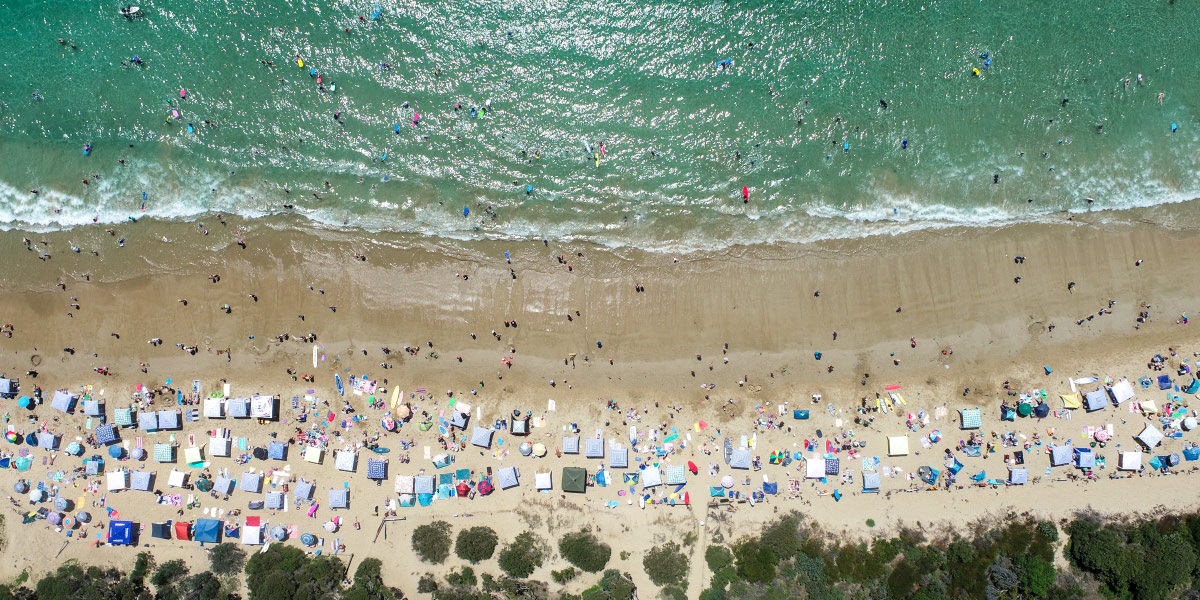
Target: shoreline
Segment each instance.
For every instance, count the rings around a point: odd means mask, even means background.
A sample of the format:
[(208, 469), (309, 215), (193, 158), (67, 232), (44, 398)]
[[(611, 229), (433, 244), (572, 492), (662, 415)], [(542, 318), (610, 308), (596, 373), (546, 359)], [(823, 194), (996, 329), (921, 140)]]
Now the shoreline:
[[(1047, 426), (1028, 419), (1006, 424), (996, 418), (1007, 380), (1013, 389), (1067, 393), (1067, 379), (1085, 375), (1141, 377), (1148, 356), (1175, 348), (1181, 359), (1200, 349), (1200, 336), (1173, 321), (1197, 310), (1189, 288), (1200, 272), (1191, 256), (1199, 232), (1144, 224), (1029, 224), (988, 230), (960, 229), (790, 247), (759, 247), (677, 257), (575, 244), (448, 243), (396, 235), (292, 231), (230, 218), (204, 236), (191, 224), (139, 221), (107, 234), (102, 226), (46, 235), (53, 257), (44, 261), (23, 247), (20, 232), (0, 232), (0, 299), (16, 332), (0, 341), (0, 368), (48, 391), (93, 384), (113, 407), (126, 403), (135, 385), (201, 379), (205, 395), (227, 379), (236, 395), (264, 392), (286, 399), (312, 389), (337, 412), (333, 375), (365, 374), (410, 393), (425, 386), (427, 398), (411, 400), (433, 414), (446, 410), (446, 391), (480, 409), (482, 425), (517, 408), (546, 416), (548, 426), (533, 435), (555, 448), (567, 423), (578, 423), (584, 438), (601, 428), (605, 440), (622, 440), (630, 422), (605, 408), (608, 398), (642, 415), (638, 429), (664, 424), (695, 434), (693, 444), (665, 461), (695, 460), (702, 473), (689, 481), (692, 508), (604, 506), (617, 488), (558, 498), (533, 493), (532, 472), (545, 465), (594, 467), (598, 461), (459, 453), (460, 466), (475, 469), (513, 464), (522, 468), (521, 491), (500, 491), (466, 505), (452, 499), (398, 513), (408, 520), (375, 545), (370, 507), (391, 494), (390, 481), (376, 489), (360, 470), (352, 475), (290, 457), (292, 471), (317, 478), (319, 494), (343, 478), (352, 486), (350, 515), (365, 525), (343, 536), (350, 553), (383, 557), (409, 551), (407, 533), (422, 521), (470, 511), (475, 517), (451, 519), (456, 528), (483, 523), (497, 527), (503, 544), (526, 526), (554, 543), (556, 533), (594, 522), (608, 542), (632, 536), (645, 548), (705, 521), (706, 486), (728, 471), (708, 477), (702, 464), (721, 460), (703, 453), (712, 441), (690, 427), (702, 419), (732, 438), (757, 435), (765, 470), (747, 473), (756, 484), (763, 473), (782, 484), (803, 462), (786, 469), (764, 463), (771, 449), (795, 450), (817, 430), (853, 429), (872, 454), (884, 455), (886, 437), (906, 431), (903, 414), (878, 415), (872, 427), (852, 425), (862, 398), (871, 400), (889, 384), (901, 384), (910, 411), (948, 407), (948, 415), (907, 436), (919, 455), (883, 460), (912, 473), (958, 439), (957, 407), (984, 407), (984, 432), (1042, 432)], [(884, 478), (884, 495), (853, 494), (861, 482), (859, 461), (843, 457), (842, 468), (854, 474), (837, 503), (804, 483), (800, 502), (778, 497), (761, 507), (737, 509), (730, 521), (736, 532), (773, 517), (775, 509), (797, 508), (824, 525), (871, 538), (903, 523), (946, 523), (951, 527), (1009, 510), (1035, 510), (1059, 518), (1102, 490), (1111, 513), (1146, 511), (1130, 482), (1059, 483), (1054, 476), (1022, 488), (907, 494), (904, 477)], [(1078, 439), (1080, 426), (1112, 424), (1127, 447), (1143, 418), (1121, 407), (1053, 422), (1063, 439)], [(400, 464), (394, 448), (388, 476), (434, 470), (418, 451), (438, 436), (414, 431), (413, 422), (381, 443), (416, 438), (411, 464)], [(120, 492), (108, 501), (145, 522), (176, 517), (143, 492)], [(228, 426), (257, 444), (295, 424), (202, 420), (181, 433)], [(1140, 477), (1137, 488), (1177, 509), (1197, 506), (1170, 477)], [(756, 426), (756, 406), (771, 414), (778, 406), (812, 408), (811, 421), (784, 420), (793, 431)], [(16, 561), (14, 535), (55, 536), (41, 521), (31, 530), (10, 522), (7, 551), (14, 569), (53, 562), (39, 552)], [(413, 593), (418, 573), (462, 566), (453, 558), (443, 567), (418, 564), (385, 572), (385, 581)], [(132, 560), (132, 554), (71, 543), (63, 556), (86, 560)], [(343, 432), (346, 445), (378, 429), (378, 412), (348, 394), (367, 421)], [(525, 518), (501, 524), (490, 518), (525, 504), (554, 514), (534, 528)], [(67, 439), (81, 434), (82, 416), (60, 416), (43, 406), (36, 414), (63, 417), (51, 426)], [(195, 558), (198, 544), (154, 540), (156, 552)], [(636, 551), (628, 561), (610, 563), (650, 590)], [(295, 339), (316, 332), (328, 360), (311, 370), (311, 346)], [(993, 478), (1005, 467), (999, 452), (966, 469), (961, 479), (986, 465)], [(1026, 455), (1032, 481), (1047, 466), (1039, 445)], [(268, 519), (312, 530), (321, 522), (282, 513)], [(937, 426), (945, 440), (925, 450), (917, 440)], [(313, 384), (291, 381), (287, 368), (317, 376)], [(1142, 304), (1152, 304), (1150, 321), (1134, 329)], [(242, 508), (249, 495), (237, 492), (222, 508)], [(149, 463), (163, 483), (172, 465)], [(237, 227), (245, 227), (246, 250), (235, 245)], [(229, 459), (215, 459), (214, 467), (240, 471)], [(702, 589), (708, 578), (694, 573), (691, 589)], [(1172, 452), (1196, 435), (1166, 442)], [(165, 435), (123, 432), (123, 440)], [(547, 581), (553, 560), (533, 575)], [(251, 466), (269, 469), (282, 463), (252, 461)], [(401, 355), (404, 344), (419, 348), (416, 355)], [(197, 345), (194, 357), (174, 345)], [(60, 452), (59, 465), (78, 462)]]

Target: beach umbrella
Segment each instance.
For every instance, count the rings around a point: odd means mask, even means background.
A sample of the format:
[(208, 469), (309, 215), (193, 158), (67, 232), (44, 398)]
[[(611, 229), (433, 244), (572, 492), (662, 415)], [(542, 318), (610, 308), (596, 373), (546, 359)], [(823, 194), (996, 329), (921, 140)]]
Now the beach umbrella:
[(204, 492), (210, 492), (213, 488), (213, 482), (209, 479), (201, 478), (196, 481), (195, 486), (199, 491)]
[(283, 542), (287, 537), (287, 532), (285, 528), (281, 526), (277, 525), (271, 529), (270, 533), (271, 537), (277, 541)]
[(1195, 429), (1197, 426), (1197, 417), (1186, 417), (1182, 423), (1183, 429), (1189, 431)]
[(317, 542), (317, 537), (310, 533), (305, 533), (301, 535), (300, 540), (302, 544), (309, 547), (314, 546)]
[(16, 432), (10, 430), (6, 434), (6, 438), (8, 442), (16, 444), (20, 444), (22, 439)]
[(266, 448), (262, 447), (256, 447), (253, 451), (254, 458), (261, 460), (266, 460), (268, 457), (268, 453)]
[(75, 516), (76, 520), (81, 523), (88, 523), (91, 519), (91, 515), (86, 511), (78, 511)]
[(1032, 411), (1032, 407), (1030, 403), (1026, 402), (1023, 402), (1019, 404), (1017, 412), (1019, 416), (1024, 417), (1028, 417)]
[(1045, 401), (1041, 401), (1034, 409), (1034, 415), (1039, 418), (1044, 418), (1048, 416), (1050, 411), (1050, 407)]
[(386, 431), (393, 431), (395, 427), (395, 422), (392, 418), (385, 417), (381, 419), (380, 426)]
[(131, 457), (135, 460), (143, 460), (147, 457), (146, 451), (142, 448), (134, 448), (131, 452)]
[(539, 457), (544, 457), (547, 453), (547, 449), (545, 445), (541, 443), (537, 443), (533, 445), (532, 452), (534, 456)]
[(727, 475), (722, 478), (721, 483), (724, 488), (732, 488), (734, 484), (734, 479), (731, 475)]
[(523, 442), (519, 447), (519, 453), (523, 456), (530, 456), (532, 452), (532, 445), (528, 442)]
[(54, 506), (57, 510), (64, 511), (69, 511), (71, 507), (68, 499), (61, 497), (57, 497), (54, 501)]
[(66, 449), (67, 454), (74, 456), (78, 456), (82, 454), (84, 450), (83, 446), (78, 442), (71, 442)]
[(941, 441), (942, 437), (941, 431), (936, 429), (931, 432), (929, 437), (931, 442), (936, 443)]
[(38, 441), (36, 433), (30, 433), (25, 436), (25, 444), (32, 446), (37, 446)]
[(119, 459), (123, 456), (124, 452), (123, 448), (117, 445), (112, 445), (108, 447), (108, 452), (109, 456), (115, 459)]
[(406, 404), (402, 404), (396, 407), (396, 418), (402, 420), (406, 420), (411, 417), (412, 413), (411, 407)]
[(1181, 458), (1178, 453), (1173, 453), (1167, 457), (1167, 462), (1168, 466), (1173, 467), (1177, 466), (1180, 462)]
[(49, 524), (54, 525), (59, 525), (62, 521), (62, 514), (56, 511), (52, 511), (47, 514), (46, 519)]
[(14, 492), (18, 494), (26, 494), (29, 490), (29, 484), (22, 480), (15, 483), (14, 486)]
[(35, 489), (30, 492), (30, 501), (34, 503), (39, 503), (45, 499), (45, 493), (41, 490)]
[(1094, 439), (1099, 442), (1104, 442), (1109, 441), (1110, 437), (1106, 429), (1098, 429), (1094, 435)]
[(21, 408), (29, 408), (31, 404), (31, 398), (27, 396), (21, 396), (18, 401), (18, 406)]
[(337, 524), (333, 521), (328, 521), (324, 523), (324, 529), (329, 532), (336, 532), (338, 528)]

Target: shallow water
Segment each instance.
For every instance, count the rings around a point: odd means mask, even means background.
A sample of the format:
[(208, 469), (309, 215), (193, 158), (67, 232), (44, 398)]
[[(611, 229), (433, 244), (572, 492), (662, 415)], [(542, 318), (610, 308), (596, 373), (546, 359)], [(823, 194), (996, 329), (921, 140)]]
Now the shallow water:
[(57, 1), (0, 5), (0, 44), (12, 50), (0, 58), (0, 219), (6, 227), (53, 228), (140, 216), (187, 219), (218, 211), (254, 217), (293, 209), (316, 223), (460, 238), (556, 238), (666, 250), (717, 248), (735, 244), (840, 238), (952, 225), (991, 225), (1042, 219), (1063, 211), (1150, 206), (1200, 197), (1193, 104), (1199, 93), (1197, 8), (1186, 3), (1101, 1), (1084, 7), (943, 2), (796, 3), (792, 11), (761, 3), (689, 2), (654, 7), (635, 2), (381, 3), (377, 21), (370, 3), (286, 1), (143, 5), (145, 17), (127, 21), (113, 6)]

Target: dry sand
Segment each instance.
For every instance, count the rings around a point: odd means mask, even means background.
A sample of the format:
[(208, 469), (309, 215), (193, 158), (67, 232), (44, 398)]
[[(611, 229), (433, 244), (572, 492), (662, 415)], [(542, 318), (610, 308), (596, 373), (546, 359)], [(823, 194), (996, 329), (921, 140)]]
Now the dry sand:
[[(1140, 377), (1151, 354), (1179, 350), (1171, 366), (1200, 349), (1195, 329), (1174, 322), (1194, 309), (1196, 232), (1152, 224), (1111, 227), (1099, 215), (1057, 225), (1026, 225), (994, 230), (952, 230), (797, 247), (762, 247), (680, 257), (563, 244), (446, 243), (335, 231), (297, 232), (287, 221), (210, 223), (208, 236), (190, 225), (148, 222), (50, 235), (0, 234), (0, 307), (16, 333), (0, 340), (0, 366), (29, 390), (95, 386), (111, 408), (127, 403), (135, 385), (201, 379), (206, 396), (227, 379), (236, 396), (260, 392), (283, 396), (284, 419), (264, 426), (235, 420), (191, 422), (177, 438), (223, 426), (261, 445), (274, 430), (287, 437), (295, 426), (289, 399), (309, 389), (338, 409), (332, 374), (364, 374), (410, 393), (422, 385), (431, 392), (416, 410), (444, 411), (448, 392), (480, 408), (483, 424), (519, 408), (547, 418), (531, 437), (556, 448), (566, 423), (626, 444), (629, 422), (604, 407), (608, 399), (642, 414), (641, 430), (664, 423), (691, 434), (692, 443), (665, 463), (698, 462), (702, 475), (689, 479), (692, 507), (628, 506), (614, 488), (589, 488), (586, 496), (532, 491), (534, 470), (567, 466), (597, 466), (581, 457), (521, 458), (508, 435), (507, 456), (467, 449), (455, 466), (477, 469), (515, 464), (522, 472), (522, 487), (471, 501), (441, 500), (426, 508), (402, 509), (377, 542), (374, 508), (393, 496), (391, 481), (378, 488), (365, 477), (365, 459), (353, 475), (290, 457), (290, 471), (316, 481), (322, 505), (328, 488), (350, 482), (351, 505), (341, 537), (348, 554), (384, 558), (386, 580), (413, 594), (418, 574), (463, 565), (456, 557), (435, 569), (410, 556), (409, 533), (417, 524), (444, 517), (458, 529), (482, 523), (498, 529), (502, 543), (531, 527), (553, 544), (564, 532), (594, 526), (614, 546), (613, 566), (631, 574), (642, 589), (653, 589), (641, 566), (642, 553), (655, 543), (696, 533), (690, 595), (708, 582), (702, 558), (704, 544), (753, 532), (780, 511), (799, 509), (831, 531), (871, 537), (890, 533), (903, 524), (937, 532), (1018, 510), (1058, 519), (1087, 507), (1122, 515), (1198, 505), (1189, 462), (1175, 475), (1107, 479), (1116, 466), (1116, 443), (1129, 450), (1145, 418), (1122, 406), (1087, 415), (1000, 423), (997, 417), (1006, 379), (1015, 390), (1047, 389), (1055, 409), (1071, 378), (1088, 375)], [(1112, 424), (1117, 432), (1098, 482), (1066, 481), (1066, 467), (1046, 476), (1047, 457), (1036, 446), (1026, 453), (1031, 485), (914, 493), (904, 476), (883, 479), (883, 495), (861, 494), (861, 462), (840, 453), (852, 483), (804, 484), (798, 499), (787, 499), (787, 479), (803, 475), (803, 461), (736, 474), (739, 490), (759, 489), (764, 474), (781, 483), (782, 494), (761, 505), (707, 506), (707, 488), (730, 470), (710, 478), (703, 444), (718, 430), (735, 438), (755, 434), (756, 406), (775, 413), (785, 404), (791, 431), (758, 429), (755, 455), (798, 450), (802, 440), (851, 428), (867, 446), (864, 453), (910, 474), (923, 464), (940, 465), (943, 449), (966, 437), (957, 426), (957, 408), (983, 406), (985, 437), (1009, 431), (1082, 441), (1082, 427)], [(948, 415), (909, 435), (913, 456), (886, 458), (886, 436), (905, 433), (904, 414), (877, 415), (872, 427), (854, 425), (855, 408), (889, 384), (902, 384), (909, 412), (947, 407)], [(63, 537), (41, 521), (25, 527), (13, 514), (6, 518), (5, 575), (52, 570)], [(389, 476), (435, 471), (420, 451), (437, 440), (412, 424), (380, 441), (392, 449)], [(179, 517), (148, 494), (126, 491), (105, 498), (125, 518), (145, 523)], [(92, 548), (76, 538), (58, 557), (128, 566), (137, 548)], [(35, 413), (67, 442), (82, 434), (83, 417), (56, 414), (45, 405)], [(144, 537), (160, 561), (178, 555), (203, 565), (199, 545)], [(360, 396), (347, 395), (367, 420), (344, 435), (346, 445), (378, 431), (378, 415)], [(316, 533), (330, 512), (323, 506), (313, 520), (294, 510), (263, 518)], [(986, 459), (968, 459), (959, 484), (976, 471), (1006, 477), (1003, 448)], [(310, 345), (296, 338), (316, 332), (329, 360), (313, 370)], [(249, 494), (237, 491), (227, 503), (204, 497), (205, 508), (245, 509)], [(24, 248), (21, 235), (49, 242), (49, 261)], [(411, 464), (399, 464), (399, 439), (416, 438)], [(935, 427), (947, 438), (925, 450), (918, 440)], [(556, 557), (533, 575), (544, 581), (564, 562)], [(14, 405), (7, 408), (16, 429), (33, 430)], [(172, 466), (150, 463), (162, 490)], [(80, 461), (60, 451), (53, 468), (74, 468)], [(169, 435), (125, 431), (124, 440), (144, 436), (148, 445)], [(790, 408), (812, 408), (812, 420), (792, 421)], [(212, 465), (239, 475), (245, 468), (216, 457)], [(314, 384), (292, 381), (287, 368), (316, 376)], [(1133, 328), (1143, 304), (1152, 304), (1150, 322)], [(32, 480), (47, 480), (36, 449)], [(1140, 391), (1139, 398), (1166, 402), (1166, 392)], [(1198, 436), (1163, 442), (1170, 453)], [(257, 469), (281, 468), (284, 463), (252, 461)], [(819, 493), (837, 488), (845, 495), (840, 502)], [(712, 424), (702, 435), (691, 428), (698, 419)], [(17, 473), (9, 471), (0, 484), (10, 490)], [(236, 245), (238, 227), (245, 231), (246, 250)], [(494, 559), (476, 569), (498, 574)], [(405, 344), (420, 348), (415, 357), (403, 354)], [(592, 581), (582, 578), (568, 587), (575, 591)], [(199, 346), (193, 357), (176, 344)], [(1115, 300), (1111, 315), (1095, 315)]]

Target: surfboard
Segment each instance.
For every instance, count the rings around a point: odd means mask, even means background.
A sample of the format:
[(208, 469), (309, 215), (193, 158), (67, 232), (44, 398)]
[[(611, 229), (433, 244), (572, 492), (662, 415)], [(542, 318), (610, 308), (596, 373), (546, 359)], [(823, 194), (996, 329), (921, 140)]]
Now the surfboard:
[(340, 396), (344, 396), (344, 388), (342, 380), (339, 373), (334, 375), (337, 390)]
[(315, 344), (313, 347), (313, 367), (314, 369), (318, 367), (318, 348)]
[(393, 390), (390, 401), (390, 408), (394, 410), (398, 403), (401, 396), (401, 391), (398, 387)]

